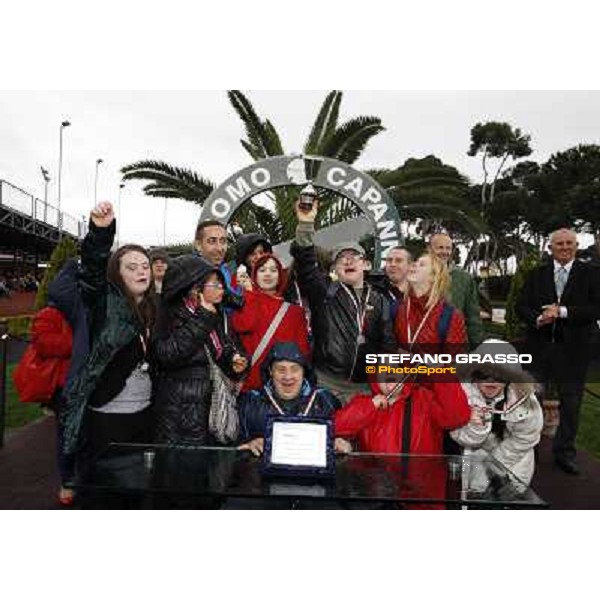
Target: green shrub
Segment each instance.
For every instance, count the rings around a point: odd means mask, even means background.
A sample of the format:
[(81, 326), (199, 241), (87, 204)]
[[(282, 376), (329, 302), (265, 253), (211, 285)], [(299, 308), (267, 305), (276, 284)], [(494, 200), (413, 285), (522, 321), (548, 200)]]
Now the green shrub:
[(63, 238), (61, 242), (54, 248), (47, 268), (37, 293), (34, 308), (37, 311), (46, 306), (48, 299), (48, 287), (51, 282), (67, 260), (78, 255), (78, 247), (74, 240), (70, 238)]
[(29, 338), (30, 329), (32, 318), (31, 316), (17, 316), (15, 317), (7, 317), (1, 320), (8, 326), (8, 332), (12, 337)]
[(537, 254), (531, 253), (520, 264), (515, 274), (512, 279), (506, 305), (506, 317), (505, 315), (506, 326), (505, 330), (507, 339), (512, 340), (518, 339), (524, 334), (525, 328), (524, 324), (518, 318), (516, 312), (516, 303), (526, 279), (529, 274), (534, 268), (538, 266), (540, 258)]

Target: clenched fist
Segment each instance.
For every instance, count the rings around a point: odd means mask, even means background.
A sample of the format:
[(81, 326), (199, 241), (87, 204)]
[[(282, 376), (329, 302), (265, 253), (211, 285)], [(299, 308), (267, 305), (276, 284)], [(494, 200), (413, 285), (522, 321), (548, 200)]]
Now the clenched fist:
[(309, 223), (313, 223), (315, 222), (318, 210), (318, 200), (314, 198), (312, 209), (307, 212), (302, 210), (299, 205), (301, 201), (297, 200), (295, 204), (295, 210), (297, 218), (299, 222)]
[(98, 227), (104, 228), (109, 226), (113, 221), (115, 217), (113, 207), (110, 202), (100, 202), (91, 212), (90, 217), (93, 223)]

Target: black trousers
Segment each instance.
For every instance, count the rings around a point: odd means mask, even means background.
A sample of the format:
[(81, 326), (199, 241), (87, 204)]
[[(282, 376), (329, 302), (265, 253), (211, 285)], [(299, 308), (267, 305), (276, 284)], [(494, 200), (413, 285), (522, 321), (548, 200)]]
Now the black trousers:
[[(77, 463), (77, 470), (85, 469), (94, 458), (111, 443), (135, 443), (146, 444), (153, 443), (154, 431), (153, 407), (151, 406), (142, 411), (130, 414), (102, 413), (88, 409), (85, 418), (86, 443)], [(120, 495), (107, 492), (91, 492), (82, 490), (77, 493), (76, 502), (78, 508), (91, 510), (106, 509), (139, 509), (143, 507), (143, 495), (138, 494)]]
[(86, 436), (86, 442), (84, 450), (84, 461), (92, 459), (111, 443), (153, 443), (154, 431), (153, 407), (151, 406), (142, 411), (130, 414), (108, 413), (103, 413), (88, 409), (86, 413), (86, 422), (85, 426)]
[(575, 441), (578, 428), (581, 405), (589, 361), (589, 357), (576, 349), (561, 343), (548, 344), (535, 356), (531, 371), (539, 383), (543, 384), (546, 389), (549, 383), (555, 383), (560, 401), (560, 422), (553, 443), (553, 451), (555, 458), (560, 459), (573, 460), (576, 455)]

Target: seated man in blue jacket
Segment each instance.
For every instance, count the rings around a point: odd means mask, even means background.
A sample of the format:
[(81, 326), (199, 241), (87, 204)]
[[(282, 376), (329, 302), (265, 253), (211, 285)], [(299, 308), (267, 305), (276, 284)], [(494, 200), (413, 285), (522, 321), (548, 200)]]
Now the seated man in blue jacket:
[[(308, 416), (325, 418), (333, 417), (334, 412), (341, 406), (339, 401), (329, 390), (317, 387), (312, 368), (295, 343), (289, 342), (279, 342), (272, 347), (262, 366), (263, 387), (257, 390), (252, 390), (242, 394), (238, 400), (238, 406), (240, 425), (240, 449), (250, 450), (258, 457), (263, 451), (267, 415)], [(336, 451), (349, 451), (349, 445), (341, 439), (336, 440)]]

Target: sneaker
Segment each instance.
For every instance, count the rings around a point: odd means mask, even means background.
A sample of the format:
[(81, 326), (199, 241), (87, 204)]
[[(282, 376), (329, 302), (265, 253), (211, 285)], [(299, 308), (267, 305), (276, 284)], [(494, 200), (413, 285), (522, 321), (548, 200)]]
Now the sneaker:
[(74, 492), (72, 489), (61, 487), (58, 494), (58, 499), (59, 503), (63, 506), (72, 506), (74, 502)]

